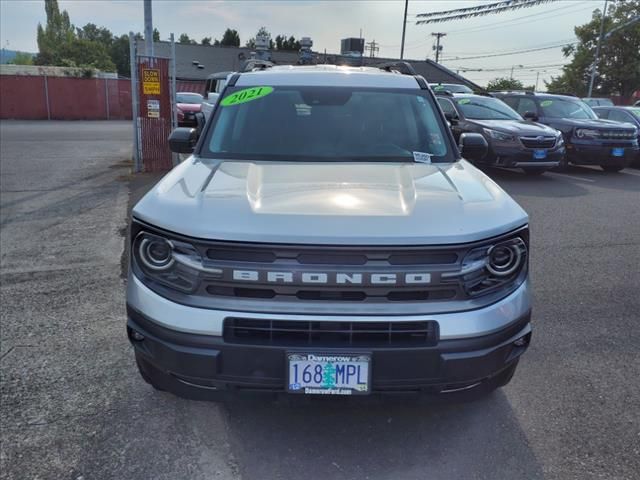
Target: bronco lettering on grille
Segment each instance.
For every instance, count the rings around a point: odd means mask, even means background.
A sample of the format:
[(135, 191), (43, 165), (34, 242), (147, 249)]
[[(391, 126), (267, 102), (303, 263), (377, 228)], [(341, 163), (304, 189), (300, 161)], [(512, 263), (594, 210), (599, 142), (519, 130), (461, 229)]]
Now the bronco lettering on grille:
[(301, 284), (344, 285), (348, 284), (357, 285), (394, 285), (398, 284), (413, 285), (425, 285), (431, 283), (431, 274), (426, 272), (412, 273), (369, 273), (351, 272), (347, 273), (315, 272), (294, 272), (272, 271), (238, 270), (233, 269), (232, 274), (233, 281), (281, 284)]

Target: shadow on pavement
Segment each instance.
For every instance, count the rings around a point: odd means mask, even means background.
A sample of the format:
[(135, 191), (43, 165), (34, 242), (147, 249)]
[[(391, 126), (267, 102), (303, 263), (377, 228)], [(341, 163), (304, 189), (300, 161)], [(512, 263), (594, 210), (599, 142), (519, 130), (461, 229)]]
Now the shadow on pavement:
[(365, 479), (426, 479), (521, 478), (534, 479), (543, 478), (542, 471), (503, 392), (497, 392), (474, 402), (453, 404), (434, 404), (394, 398), (372, 399), (363, 403), (333, 398), (300, 398), (299, 402), (290, 399), (285, 405), (276, 402), (264, 403), (246, 400), (226, 405), (232, 447), (244, 478)]

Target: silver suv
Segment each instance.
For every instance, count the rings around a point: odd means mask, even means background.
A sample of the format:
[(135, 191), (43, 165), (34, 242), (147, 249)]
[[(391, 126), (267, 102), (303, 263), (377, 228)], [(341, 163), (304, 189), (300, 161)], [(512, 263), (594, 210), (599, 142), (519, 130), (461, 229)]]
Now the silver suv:
[(357, 395), (376, 393), (421, 392), (445, 395), (457, 392), (486, 392), (508, 383), (531, 337), (528, 268), (529, 235), (527, 214), (494, 182), (462, 158), (483, 158), (488, 144), (479, 133), (462, 134), (458, 149), (431, 89), (422, 77), (394, 69), (323, 66), (277, 67), (231, 75), (200, 138), (196, 129), (179, 128), (169, 137), (173, 151), (193, 154), (170, 172), (134, 207), (130, 232), (131, 256), (127, 295), (128, 333), (142, 377), (156, 388), (192, 398), (220, 398), (225, 392), (248, 391)]

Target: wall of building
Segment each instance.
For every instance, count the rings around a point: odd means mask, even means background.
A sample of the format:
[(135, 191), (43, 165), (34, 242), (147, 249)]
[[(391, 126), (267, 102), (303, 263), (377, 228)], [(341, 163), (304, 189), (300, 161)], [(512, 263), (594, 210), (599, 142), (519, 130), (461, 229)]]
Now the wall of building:
[(34, 120), (44, 119), (61, 120), (93, 120), (116, 119), (131, 119), (131, 84), (129, 80), (102, 78), (87, 78), (11, 75), (0, 75), (0, 118)]

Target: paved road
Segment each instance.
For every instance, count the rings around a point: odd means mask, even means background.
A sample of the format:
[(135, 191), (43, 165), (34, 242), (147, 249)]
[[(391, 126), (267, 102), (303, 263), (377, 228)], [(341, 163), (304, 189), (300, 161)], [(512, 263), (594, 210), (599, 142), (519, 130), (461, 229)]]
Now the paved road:
[(145, 178), (129, 184), (129, 125), (124, 123), (0, 123), (1, 146), (0, 315), (1, 430), (0, 478), (12, 479), (259, 479), (554, 479), (635, 479), (640, 471), (640, 329), (640, 170), (628, 169), (616, 176), (587, 168), (572, 168), (568, 173), (529, 178), (515, 172), (488, 172), (530, 212), (532, 224), (535, 337), (512, 384), (476, 403), (427, 405), (404, 401), (371, 399), (364, 404), (326, 399), (261, 402), (243, 400), (225, 405), (187, 401), (153, 391), (138, 378), (124, 332), (124, 297), (120, 266), (129, 187), (142, 188)]

